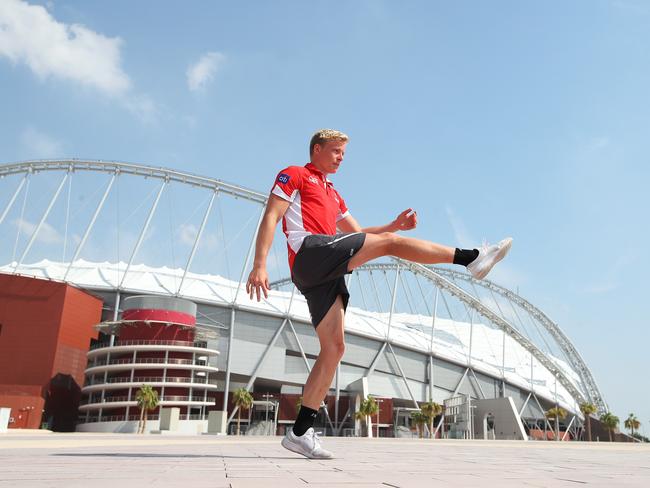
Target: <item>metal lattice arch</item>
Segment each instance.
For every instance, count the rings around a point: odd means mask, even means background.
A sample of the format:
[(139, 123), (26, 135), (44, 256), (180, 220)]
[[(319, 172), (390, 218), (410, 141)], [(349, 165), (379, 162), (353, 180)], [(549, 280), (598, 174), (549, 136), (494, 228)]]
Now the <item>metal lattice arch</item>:
[[(259, 381), (296, 389), (305, 381), (319, 349), (305, 302), (287, 277), (286, 250), (280, 230), (276, 233), (268, 264), (273, 289), (268, 299), (258, 302), (245, 296), (244, 283), (268, 195), (220, 180), (168, 169), (135, 164), (71, 159), (0, 164), (0, 233), (5, 237), (0, 246), (0, 271), (65, 281), (101, 296), (105, 303), (104, 321), (118, 318), (120, 299), (133, 294), (173, 295), (197, 302), (201, 326), (217, 335), (212, 346), (222, 352), (217, 360), (225, 405), (234, 386), (254, 387)], [(439, 401), (461, 392), (480, 398), (513, 396), (522, 417), (541, 417), (546, 407), (559, 404), (571, 412), (576, 423), (582, 419), (578, 404), (587, 401), (596, 404), (601, 413), (608, 408), (590, 370), (570, 340), (546, 314), (514, 292), (488, 280), (476, 281), (470, 275), (444, 267), (425, 266), (397, 259), (365, 264), (347, 277), (352, 296), (346, 320), (346, 352), (333, 385), (337, 399), (365, 381), (371, 393), (390, 396), (410, 405), (431, 399)]]

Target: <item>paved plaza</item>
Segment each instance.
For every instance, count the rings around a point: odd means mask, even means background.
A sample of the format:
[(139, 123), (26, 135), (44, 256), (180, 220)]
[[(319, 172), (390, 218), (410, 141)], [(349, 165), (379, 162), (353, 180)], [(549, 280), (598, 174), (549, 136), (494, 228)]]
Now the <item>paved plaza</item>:
[(279, 444), (280, 438), (109, 434), (52, 434), (11, 432), (0, 436), (0, 488), (54, 487), (119, 488), (139, 486), (198, 488), (295, 487), (460, 487), (561, 487), (566, 486), (633, 487), (650, 487), (650, 445), (629, 444), (438, 440), (339, 438), (325, 438), (326, 447), (334, 451), (336, 458), (329, 461), (306, 460), (285, 450)]

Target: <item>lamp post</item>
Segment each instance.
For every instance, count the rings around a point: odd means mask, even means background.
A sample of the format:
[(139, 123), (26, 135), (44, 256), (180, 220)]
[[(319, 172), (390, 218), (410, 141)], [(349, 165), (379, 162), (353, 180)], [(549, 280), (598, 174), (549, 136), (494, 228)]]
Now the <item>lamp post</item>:
[(377, 403), (378, 410), (377, 411), (377, 428), (376, 426), (377, 432), (376, 437), (379, 438), (379, 419), (380, 409), (380, 405), (383, 401), (383, 399), (378, 398), (374, 398)]
[(265, 400), (265, 411), (266, 409), (265, 416), (265, 428), (267, 431), (267, 435), (271, 435), (269, 430), (268, 423), (268, 414), (269, 400), (270, 398), (274, 398), (274, 396), (269, 393), (267, 393), (261, 396), (266, 399)]
[(31, 411), (35, 409), (35, 407), (33, 406), (26, 406), (28, 407), (24, 407), (19, 411), (25, 412), (26, 416), (25, 424), (25, 428), (29, 428), (29, 418)]

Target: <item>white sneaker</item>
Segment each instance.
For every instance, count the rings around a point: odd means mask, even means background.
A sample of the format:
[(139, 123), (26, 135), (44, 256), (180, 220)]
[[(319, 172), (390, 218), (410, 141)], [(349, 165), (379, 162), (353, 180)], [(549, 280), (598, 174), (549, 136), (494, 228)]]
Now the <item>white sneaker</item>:
[(315, 433), (313, 428), (309, 428), (302, 436), (296, 436), (293, 432), (292, 428), (290, 428), (281, 442), (282, 446), (291, 451), (311, 459), (332, 459), (332, 453), (322, 448), (320, 442), (319, 433)]
[(512, 238), (509, 237), (492, 246), (485, 244), (479, 249), (479, 254), (477, 258), (466, 267), (475, 279), (483, 279), (490, 272), (494, 265), (504, 258), (510, 249), (512, 244)]

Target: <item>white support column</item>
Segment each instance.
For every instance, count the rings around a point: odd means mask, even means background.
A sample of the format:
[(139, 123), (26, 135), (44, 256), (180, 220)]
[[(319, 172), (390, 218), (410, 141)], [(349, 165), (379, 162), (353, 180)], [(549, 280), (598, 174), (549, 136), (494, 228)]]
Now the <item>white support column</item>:
[(43, 224), (47, 218), (59, 195), (63, 187), (69, 176), (69, 170), (64, 176), (60, 183), (47, 208), (41, 218), (28, 243), (16, 265), (14, 271), (18, 269), (31, 248)]
[(180, 294), (184, 281), (188, 272), (190, 268), (197, 248), (206, 224), (212, 208), (215, 199), (218, 193), (218, 189), (215, 189), (212, 195), (199, 229), (186, 265), (183, 274), (182, 278), (176, 293), (177, 297)]
[(545, 415), (545, 411), (542, 406), (534, 392), (531, 392), (533, 398), (537, 404), (544, 418), (546, 428), (550, 428), (550, 430), (554, 430), (552, 426), (550, 424), (548, 420)]
[(434, 379), (433, 378), (434, 370), (433, 357), (430, 353), (429, 358), (429, 401), (432, 403), (433, 399)]
[[(113, 322), (116, 322), (119, 314), (119, 309), (121, 294), (119, 288), (116, 293), (114, 305), (113, 318)], [(109, 340), (109, 344), (111, 347), (114, 345), (115, 339), (115, 335), (111, 333), (110, 339)]]
[(469, 348), (468, 365), (471, 369), (472, 366), (473, 340), (474, 316), (474, 312), (473, 308), (470, 312), (470, 327)]
[(160, 198), (168, 182), (166, 178), (161, 185), (147, 218), (144, 224), (137, 242), (132, 252), (128, 263), (118, 287), (118, 289), (121, 289), (128, 274), (131, 265), (143, 241), (149, 226), (152, 218), (158, 205)]
[(397, 366), (399, 372), (410, 395), (415, 407), (419, 408), (417, 401), (409, 385), (406, 377), (400, 364), (396, 354), (393, 349), (391, 344), (388, 342), (388, 346), (393, 356)]
[[(449, 397), (450, 398), (454, 397), (458, 392), (470, 369), (466, 368), (461, 378), (457, 384), (454, 391), (453, 392)], [(433, 434), (434, 439), (442, 425), (443, 425), (444, 421), (444, 411), (443, 414)], [(444, 431), (443, 434), (444, 436)]]
[(400, 271), (400, 265), (398, 262), (395, 272), (395, 276), (394, 285), (392, 293), (388, 324), (386, 336), (386, 341), (390, 341), (390, 332), (392, 320), (396, 298), (398, 283)]
[(531, 363), (530, 372), (530, 378), (531, 392), (534, 392), (534, 373), (533, 366), (534, 368), (533, 362), (534, 358), (532, 353), (531, 351), (530, 358), (530, 365)]
[(259, 227), (263, 218), (266, 208), (266, 203), (262, 208), (257, 224), (255, 232), (253, 234), (249, 248), (244, 265), (241, 272), (240, 277), (239, 284), (234, 297), (233, 301), (233, 305), (235, 305), (237, 301), (238, 295), (241, 289), (245, 274), (248, 268), (251, 256), (254, 250), (255, 244), (259, 230)]
[(305, 364), (308, 373), (311, 373), (311, 367), (306, 357), (306, 355), (299, 339), (296, 331), (291, 320), (289, 319), (288, 318), (288, 323), (293, 333)]
[(571, 421), (567, 427), (564, 434), (561, 439), (561, 441), (564, 441), (570, 430), (573, 424), (577, 417), (574, 414)]
[(377, 363), (384, 352), (386, 347), (388, 343), (387, 342), (383, 342), (380, 348), (368, 369), (364, 377), (369, 378), (372, 373), (373, 373)]
[(506, 397), (505, 382), (505, 367), (506, 345), (506, 334), (504, 330), (502, 330), (503, 337), (502, 340), (502, 362), (501, 373), (502, 379), (501, 377), (502, 385), (502, 397), (504, 398)]
[[(227, 355), (226, 364), (226, 370), (224, 392), (223, 405), (222, 410), (227, 413), (228, 407), (228, 401), (230, 382), (230, 374), (232, 347), (234, 339), (235, 309), (234, 303), (231, 307), (231, 313), (229, 331), (229, 338)], [(226, 426), (227, 429), (227, 423)]]
[(5, 209), (0, 217), (0, 223), (1, 225), (8, 213), (13, 206), (16, 199), (23, 187), (28, 177), (29, 173), (26, 173), (22, 180), (20, 182), (12, 197), (8, 203)]
[(223, 408), (223, 412), (227, 412), (228, 406), (228, 401), (230, 382), (230, 370), (234, 336), (235, 316), (235, 312), (238, 295), (242, 285), (246, 270), (248, 269), (250, 258), (253, 251), (260, 225), (266, 209), (266, 203), (263, 206), (258, 220), (256, 229), (252, 237), (245, 262), (240, 275), (240, 279), (231, 306), (231, 316), (229, 332), (229, 339), (227, 355)]
[(335, 423), (334, 421), (335, 426), (335, 430), (338, 430), (339, 407), (340, 393), (340, 361), (337, 365), (335, 380)]
[[(133, 387), (129, 385), (127, 401), (128, 399), (129, 403), (132, 399), (132, 395)], [(125, 413), (125, 421), (129, 420), (130, 407), (131, 406), (127, 405)], [(134, 383), (134, 375), (135, 371), (134, 367), (131, 368), (130, 377), (130, 383)], [(134, 350), (132, 358), (132, 362), (135, 363), (136, 353)]]
[(65, 222), (64, 226), (63, 247), (62, 258), (62, 262), (65, 262), (65, 258), (67, 250), (68, 232), (69, 221), (70, 213), (70, 200), (72, 188), (72, 176), (69, 176), (68, 187), (66, 206)]
[(432, 322), (430, 338), (430, 352), (432, 356), (434, 353), (434, 336), (435, 326), (437, 311), (438, 301), (438, 297), (440, 290), (436, 287), (436, 292), (434, 300), (434, 306), (432, 318)]
[(519, 412), (519, 416), (521, 417), (532, 395), (532, 392), (529, 392), (529, 393), (526, 400), (522, 406)]
[(99, 214), (111, 190), (116, 177), (117, 173), (114, 173), (111, 178), (97, 207), (85, 232), (72, 258), (64, 276), (63, 281), (67, 279), (68, 274), (73, 264), (77, 259), (87, 240)]
[[(257, 377), (258, 372), (261, 368), (265, 361), (268, 355), (274, 346), (278, 338), (283, 330), (285, 326), (289, 319), (285, 317), (285, 318), (274, 334), (270, 342), (267, 346), (264, 352), (260, 358), (257, 363), (245, 388), (245, 389), (249, 391)], [(239, 407), (235, 407), (232, 412), (227, 421), (228, 425), (232, 421)]]
[(434, 300), (434, 305), (433, 309), (431, 331), (430, 338), (429, 361), (429, 400), (433, 402), (434, 376), (434, 363), (433, 365), (435, 325), (437, 312), (438, 301), (438, 297), (440, 290), (436, 286), (436, 292)]
[(472, 375), (473, 375), (477, 385), (482, 398), (482, 399), (486, 399), (487, 398), (476, 375), (475, 371), (472, 369), (470, 369)]

